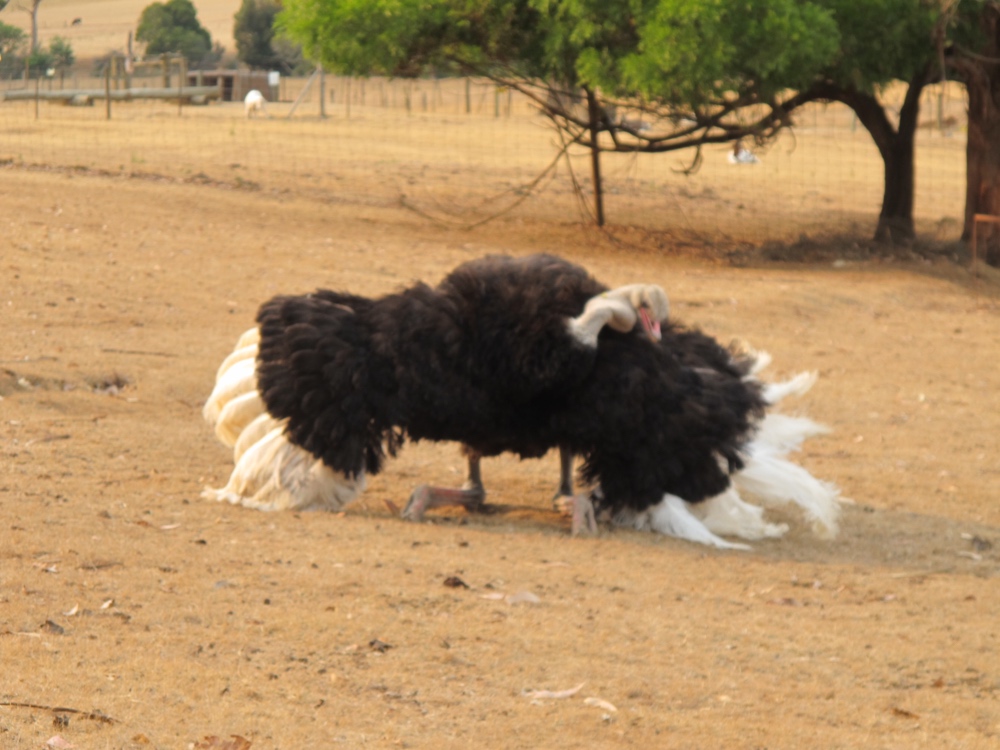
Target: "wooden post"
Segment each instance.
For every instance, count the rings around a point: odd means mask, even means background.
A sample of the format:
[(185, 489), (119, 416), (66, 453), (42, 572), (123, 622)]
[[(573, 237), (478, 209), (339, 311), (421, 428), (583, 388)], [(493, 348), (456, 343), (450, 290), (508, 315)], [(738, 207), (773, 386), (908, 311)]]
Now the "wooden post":
[(170, 87), (169, 64), (169, 58), (167, 54), (161, 54), (162, 78), (162, 88), (166, 89)]
[(319, 98), (320, 106), (319, 117), (322, 119), (326, 117), (325, 102), (325, 72), (321, 65), (318, 67), (319, 79)]
[(500, 114), (500, 94), (499, 87), (495, 86), (494, 89), (494, 114), (495, 118), (499, 118)]
[(106, 66), (105, 73), (105, 84), (106, 106), (106, 119), (111, 120), (111, 65), (109, 60), (109, 64)]
[(471, 111), (471, 80), (468, 76), (465, 79), (465, 113), (470, 115)]
[(178, 59), (179, 66), (178, 83), (178, 115), (182, 116), (183, 98), (183, 89), (187, 82), (187, 62), (185, 57), (181, 56)]
[(594, 190), (596, 223), (600, 227), (604, 226), (605, 220), (603, 202), (603, 195), (600, 165), (600, 150), (598, 141), (600, 130), (600, 111), (594, 93), (588, 87), (586, 91), (588, 106), (591, 141), (592, 171), (592, 177)]
[[(996, 225), (1000, 225), (1000, 216), (976, 213), (973, 218), (973, 225), (971, 241), (972, 257), (972, 268), (975, 269), (977, 262), (977, 227), (979, 223), (987, 223)], [(983, 256), (988, 254), (988, 250)]]
[(35, 82), (35, 120), (37, 121), (39, 118), (39, 88), (40, 80), (37, 76)]
[(350, 119), (351, 110), (352, 80), (349, 75), (346, 79), (345, 111), (346, 115), (346, 119)]

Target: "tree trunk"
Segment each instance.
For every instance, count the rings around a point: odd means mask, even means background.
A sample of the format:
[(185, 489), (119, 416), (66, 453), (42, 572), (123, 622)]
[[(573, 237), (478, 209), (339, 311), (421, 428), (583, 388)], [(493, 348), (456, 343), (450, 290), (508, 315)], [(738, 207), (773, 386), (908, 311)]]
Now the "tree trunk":
[(880, 145), (885, 167), (883, 202), (874, 239), (883, 242), (910, 242), (916, 237), (913, 217), (915, 182), (914, 158), (915, 152), (915, 137), (918, 125), (920, 96), (927, 82), (929, 66), (916, 74), (909, 84), (900, 113), (898, 125), (884, 149)]
[[(975, 214), (1000, 215), (1000, 67), (992, 63), (1000, 53), (1000, 8), (991, 2), (985, 6), (981, 16), (981, 26), (985, 40), (979, 59), (967, 60), (957, 68), (965, 79), (969, 102), (967, 150), (967, 181), (964, 225), (962, 240), (971, 241)], [(983, 256), (989, 265), (1000, 267), (1000, 239), (995, 225), (987, 224), (980, 227), (980, 238), (985, 240)]]
[(605, 220), (604, 214), (602, 180), (600, 166), (600, 149), (598, 141), (601, 125), (601, 109), (592, 90), (586, 88), (591, 139), (592, 172), (595, 200), (595, 210), (596, 222), (599, 227), (604, 226)]
[(37, 19), (39, 6), (42, 0), (32, 0), (31, 9), (28, 11), (31, 17), (31, 46), (30, 48), (33, 53), (38, 47), (38, 21)]
[(912, 138), (908, 140), (896, 137), (891, 142), (883, 155), (884, 165), (884, 182), (883, 201), (874, 238), (877, 242), (904, 243), (911, 242), (915, 236), (915, 228), (913, 219), (914, 179), (914, 154)]
[(898, 127), (894, 128), (881, 104), (873, 95), (839, 87), (832, 83), (816, 84), (809, 92), (814, 98), (842, 102), (852, 109), (871, 136), (882, 157), (884, 165), (884, 179), (883, 200), (874, 239), (881, 242), (909, 243), (916, 237), (913, 213), (915, 181), (914, 154), (915, 137), (918, 121), (920, 96), (927, 82), (931, 68), (930, 63), (911, 78), (899, 117)]

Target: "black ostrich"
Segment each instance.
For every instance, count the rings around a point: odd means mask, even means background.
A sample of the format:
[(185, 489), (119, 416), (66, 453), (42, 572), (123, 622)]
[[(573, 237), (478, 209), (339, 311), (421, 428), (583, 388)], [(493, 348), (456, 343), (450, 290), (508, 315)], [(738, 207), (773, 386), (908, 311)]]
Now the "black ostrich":
[[(257, 317), (260, 333), (256, 363), (257, 388), (270, 415), (285, 422), (288, 439), (349, 478), (378, 473), (386, 456), (394, 454), (405, 438), (460, 441), (475, 458), (513, 451), (522, 457), (538, 457), (562, 442), (554, 414), (567, 408), (599, 358), (598, 339), (604, 329), (637, 346), (652, 348), (661, 320), (667, 318), (667, 296), (656, 286), (634, 285), (610, 291), (580, 267), (553, 256), (539, 255), (518, 259), (494, 256), (461, 265), (434, 288), (421, 284), (376, 300), (327, 291), (304, 296), (278, 297), (263, 305)], [(482, 485), (458, 491), (427, 487), (421, 508), (456, 502), (475, 506), (483, 501)]]

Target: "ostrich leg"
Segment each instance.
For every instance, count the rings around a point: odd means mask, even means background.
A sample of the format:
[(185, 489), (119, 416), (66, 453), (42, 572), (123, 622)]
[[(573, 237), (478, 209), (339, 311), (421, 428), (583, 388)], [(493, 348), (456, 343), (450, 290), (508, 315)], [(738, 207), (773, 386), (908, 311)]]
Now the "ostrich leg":
[(432, 508), (460, 505), (470, 512), (475, 512), (481, 510), (486, 495), (481, 476), (481, 454), (465, 446), (464, 450), (468, 461), (468, 477), (462, 488), (449, 488), (421, 485), (413, 491), (406, 506), (402, 512), (402, 518), (418, 522), (426, 511)]
[(572, 535), (578, 535), (584, 531), (589, 534), (597, 534), (596, 517), (592, 502), (588, 494), (584, 493), (574, 496), (572, 471), (574, 454), (565, 446), (560, 446), (560, 477), (558, 490), (553, 500), (554, 509), (572, 517)]

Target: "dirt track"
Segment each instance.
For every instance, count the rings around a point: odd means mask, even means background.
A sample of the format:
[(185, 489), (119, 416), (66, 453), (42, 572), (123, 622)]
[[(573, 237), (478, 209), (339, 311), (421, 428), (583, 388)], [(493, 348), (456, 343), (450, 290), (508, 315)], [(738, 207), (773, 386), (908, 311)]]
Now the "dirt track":
[[(848, 264), (742, 268), (613, 247), (572, 227), (502, 221), (464, 234), (432, 228), (411, 213), (349, 203), (321, 207), (302, 199), (199, 186), (3, 169), (0, 363), (0, 748), (39, 748), (55, 734), (81, 748), (209, 747), (208, 737), (243, 736), (255, 749), (345, 747), (989, 748), (1000, 744), (1000, 469), (995, 441), (1000, 431), (999, 317), (994, 286), (948, 266)], [(268, 296), (326, 286), (379, 295), (418, 278), (434, 282), (458, 262), (489, 252), (525, 253), (545, 249), (582, 263), (609, 285), (647, 278), (667, 288), (675, 314), (726, 341), (737, 335), (774, 354), (774, 375), (815, 368), (822, 377), (811, 395), (789, 406), (830, 425), (832, 434), (809, 443), (800, 461), (849, 496), (839, 539), (821, 543), (796, 521), (787, 539), (756, 544), (752, 553), (726, 553), (647, 534), (608, 529), (597, 539), (570, 539), (566, 522), (549, 510), (557, 462), (496, 460), (484, 466), (495, 515), (438, 517), (418, 526), (391, 517), (383, 501), (402, 502), (418, 481), (456, 481), (463, 469), (454, 446), (410, 445), (347, 514), (264, 514), (202, 501), (200, 488), (225, 482), (232, 460), (199, 417), (217, 366)], [(584, 684), (571, 698), (534, 700), (522, 691), (564, 690)], [(93, 200), (114, 193), (114, 213), (96, 214)], [(519, 592), (532, 592), (540, 603), (509, 603)], [(443, 585), (453, 575), (470, 588)]]

